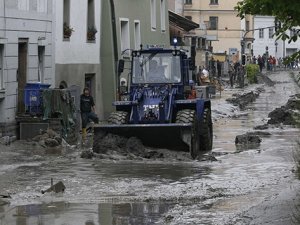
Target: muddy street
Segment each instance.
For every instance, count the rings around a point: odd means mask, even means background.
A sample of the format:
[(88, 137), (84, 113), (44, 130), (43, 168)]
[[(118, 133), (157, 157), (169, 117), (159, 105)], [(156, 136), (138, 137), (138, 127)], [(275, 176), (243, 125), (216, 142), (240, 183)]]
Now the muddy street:
[[(44, 152), (40, 146), (18, 141), (9, 146), (0, 145), (0, 194), (9, 196), (0, 201), (0, 225), (36, 225), (40, 224), (75, 225), (85, 224), (118, 225), (128, 224), (132, 225), (149, 224), (209, 224), (213, 225), (254, 224), (291, 225), (300, 223), (300, 182), (297, 170), (299, 147), (299, 128), (278, 124), (269, 124), (257, 133), (262, 142), (255, 146), (235, 146), (235, 136), (251, 132), (258, 132), (254, 128), (268, 123), (268, 116), (271, 111), (286, 104), (291, 96), (300, 93), (300, 90), (288, 72), (277, 72), (268, 76), (274, 82), (273, 86), (265, 84), (252, 85), (246, 88), (247, 92), (260, 90), (256, 100), (246, 105), (241, 109), (226, 100), (242, 90), (234, 89), (227, 89), (219, 96), (212, 100), (212, 114), (214, 122), (214, 143), (212, 152), (205, 155), (202, 160), (191, 161), (188, 153), (176, 153), (161, 149), (155, 151), (163, 153), (165, 157), (150, 159), (137, 158), (133, 159), (114, 157), (85, 159), (79, 158), (83, 149), (70, 146), (56, 151)], [(62, 181), (67, 189), (62, 193), (40, 193), (50, 186), (51, 177), (55, 182)]]

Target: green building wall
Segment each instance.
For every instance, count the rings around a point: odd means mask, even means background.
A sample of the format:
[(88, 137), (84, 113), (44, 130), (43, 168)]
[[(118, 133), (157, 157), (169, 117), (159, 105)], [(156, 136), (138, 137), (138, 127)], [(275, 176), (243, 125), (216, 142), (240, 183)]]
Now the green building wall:
[[(125, 56), (121, 56), (121, 19), (128, 19), (129, 23), (130, 37), (130, 48), (134, 49), (135, 45), (134, 28), (134, 21), (140, 21), (140, 26), (141, 44), (145, 47), (151, 44), (156, 44), (163, 45), (168, 48), (170, 44), (169, 31), (168, 6), (166, 0), (154, 0), (156, 3), (156, 30), (154, 31), (151, 27), (151, 0), (139, 0), (135, 1), (131, 0), (102, 0), (102, 18), (101, 27), (102, 31), (101, 42), (101, 65), (103, 101), (103, 110), (105, 119), (113, 111), (112, 102), (116, 100), (116, 89), (118, 80), (116, 72), (117, 61)], [(165, 3), (165, 31), (162, 31), (161, 26), (161, 2)], [(128, 62), (125, 64), (126, 69), (130, 66)], [(113, 10), (115, 13), (115, 19), (113, 22)], [(131, 73), (128, 69), (124, 73)], [(126, 61), (130, 60), (125, 57)], [(113, 4), (115, 8), (111, 8)]]

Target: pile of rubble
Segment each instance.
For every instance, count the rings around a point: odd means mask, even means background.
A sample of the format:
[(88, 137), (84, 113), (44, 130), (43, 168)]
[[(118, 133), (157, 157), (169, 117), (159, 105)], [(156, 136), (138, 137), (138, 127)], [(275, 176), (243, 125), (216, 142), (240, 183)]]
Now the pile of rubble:
[(135, 137), (127, 138), (112, 134), (108, 133), (109, 134), (102, 134), (101, 133), (102, 137), (96, 137), (95, 140), (99, 140), (94, 142), (94, 150), (93, 152), (89, 150), (84, 150), (81, 154), (81, 158), (90, 158), (97, 157), (101, 158), (118, 159), (144, 159), (163, 158), (164, 154), (154, 150), (148, 149), (144, 146), (141, 140)]
[(52, 147), (57, 147), (61, 146), (63, 140), (62, 139), (61, 135), (60, 135), (51, 129), (46, 129), (48, 130), (42, 130), (41, 133), (33, 138), (32, 137), (32, 141), (36, 142), (41, 146), (47, 148), (47, 147), (54, 148)]
[(265, 90), (261, 88), (257, 88), (255, 91), (245, 92), (237, 93), (232, 95), (232, 98), (229, 98), (225, 100), (235, 106), (239, 106), (238, 107), (243, 110), (248, 104), (253, 102), (258, 98), (260, 93), (264, 91)]
[(300, 125), (300, 94), (296, 94), (298, 95), (291, 96), (291, 97), (285, 105), (270, 112), (268, 116), (270, 118), (268, 122), (268, 124), (275, 124), (292, 125)]

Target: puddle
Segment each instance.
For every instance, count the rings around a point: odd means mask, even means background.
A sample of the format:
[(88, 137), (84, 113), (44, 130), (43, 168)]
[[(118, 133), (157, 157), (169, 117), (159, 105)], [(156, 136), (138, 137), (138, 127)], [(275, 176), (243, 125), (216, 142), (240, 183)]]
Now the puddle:
[(42, 225), (40, 224), (64, 225), (126, 225), (155, 224), (162, 215), (169, 209), (169, 205), (146, 203), (118, 203), (114, 204), (112, 203), (90, 204), (78, 204), (62, 202), (55, 202), (57, 203), (41, 204), (34, 204), (22, 206), (18, 206), (13, 208), (7, 208), (5, 215), (1, 215), (3, 213), (4, 209), (0, 207), (0, 224), (19, 225)]

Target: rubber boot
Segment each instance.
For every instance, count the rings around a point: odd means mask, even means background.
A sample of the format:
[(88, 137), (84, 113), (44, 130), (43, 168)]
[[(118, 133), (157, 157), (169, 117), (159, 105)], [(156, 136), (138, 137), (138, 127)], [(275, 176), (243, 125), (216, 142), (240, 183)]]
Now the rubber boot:
[(86, 128), (82, 128), (82, 139), (85, 140), (86, 138), (87, 132)]

